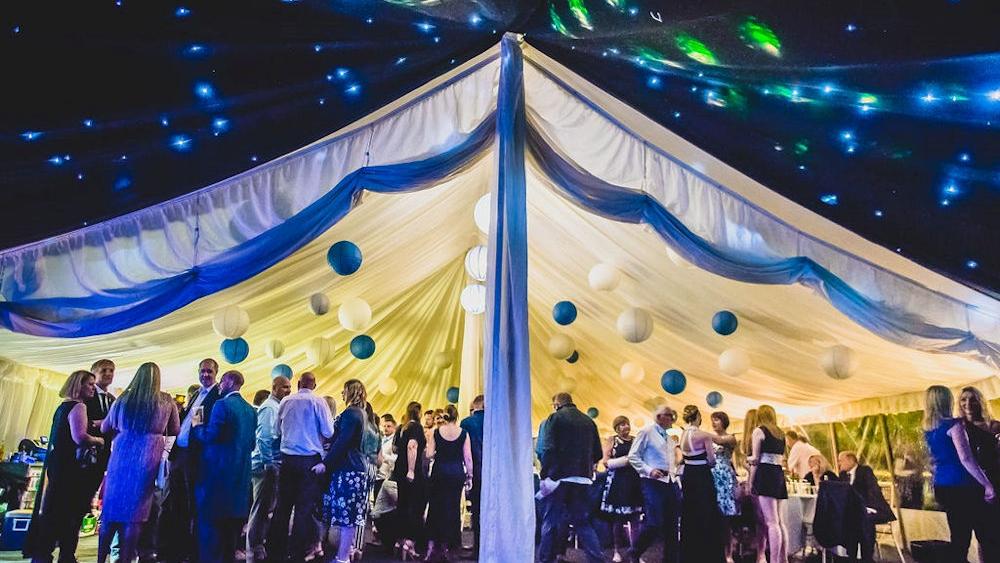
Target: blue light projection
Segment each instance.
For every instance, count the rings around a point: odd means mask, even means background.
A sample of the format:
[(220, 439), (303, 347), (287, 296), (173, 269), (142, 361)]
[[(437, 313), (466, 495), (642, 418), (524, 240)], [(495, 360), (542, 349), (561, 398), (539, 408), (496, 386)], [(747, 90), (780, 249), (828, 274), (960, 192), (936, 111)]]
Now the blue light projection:
[(178, 152), (186, 152), (190, 150), (193, 142), (190, 136), (183, 134), (177, 134), (172, 136), (169, 143), (171, 148)]

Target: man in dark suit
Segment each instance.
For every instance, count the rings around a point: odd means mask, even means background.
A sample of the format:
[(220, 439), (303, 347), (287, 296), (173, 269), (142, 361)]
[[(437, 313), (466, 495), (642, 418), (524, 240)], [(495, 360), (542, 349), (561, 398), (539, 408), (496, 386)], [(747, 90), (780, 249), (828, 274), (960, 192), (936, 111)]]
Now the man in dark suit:
[(188, 559), (195, 561), (197, 557), (197, 550), (193, 548), (195, 524), (197, 514), (194, 496), (194, 484), (197, 480), (201, 464), (201, 443), (192, 430), (196, 419), (203, 423), (209, 420), (213, 407), (220, 396), (220, 391), (216, 382), (218, 367), (216, 360), (208, 358), (199, 363), (199, 379), (201, 387), (187, 407), (180, 430), (169, 455), (170, 469), (167, 491), (160, 523), (158, 553), (165, 562), (176, 563)]
[(93, 498), (102, 483), (110, 457), (110, 442), (100, 430), (101, 424), (108, 414), (115, 397), (108, 391), (114, 379), (116, 365), (109, 359), (100, 359), (92, 365), (91, 372), (96, 376), (96, 391), (93, 397), (85, 402), (88, 421), (88, 433), (94, 436), (104, 438), (106, 445), (98, 448), (97, 464), (88, 470), (90, 476), (86, 484), (88, 498)]
[(471, 521), (473, 533), (473, 539), (472, 552), (478, 554), (480, 534), (480, 504), (482, 480), (483, 439), (484, 433), (484, 395), (479, 395), (473, 399), (470, 409), (472, 414), (461, 421), (460, 425), (468, 434), (470, 441), (473, 465), (473, 472), (472, 487), (468, 493), (468, 497), (471, 503)]
[[(838, 454), (838, 464), (841, 480), (849, 483), (861, 498), (866, 508), (865, 517), (861, 527), (861, 541), (860, 546), (861, 560), (865, 562), (873, 561), (875, 546), (875, 524), (883, 524), (896, 520), (895, 516), (890, 506), (884, 497), (871, 467), (860, 463), (856, 454), (850, 451), (845, 451)], [(847, 545), (849, 553), (854, 551), (853, 547)]]
[(555, 561), (561, 533), (567, 523), (574, 527), (580, 547), (585, 553), (589, 562), (594, 563), (604, 560), (599, 540), (590, 518), (591, 497), (588, 491), (593, 481), (595, 466), (602, 456), (602, 446), (596, 426), (592, 419), (577, 409), (569, 393), (559, 393), (553, 397), (554, 413), (547, 418), (541, 438), (541, 468), (542, 490), (549, 498), (543, 503), (541, 539), (539, 550), (539, 560), (543, 563), (551, 563)]
[(194, 422), (194, 434), (202, 444), (201, 458), (202, 470), (195, 484), (199, 558), (203, 563), (233, 562), (242, 528), (249, 514), (251, 503), (251, 455), (256, 443), (256, 410), (238, 393), (244, 382), (243, 374), (234, 370), (224, 374), (219, 385), (220, 398), (214, 405), (206, 424), (199, 416)]

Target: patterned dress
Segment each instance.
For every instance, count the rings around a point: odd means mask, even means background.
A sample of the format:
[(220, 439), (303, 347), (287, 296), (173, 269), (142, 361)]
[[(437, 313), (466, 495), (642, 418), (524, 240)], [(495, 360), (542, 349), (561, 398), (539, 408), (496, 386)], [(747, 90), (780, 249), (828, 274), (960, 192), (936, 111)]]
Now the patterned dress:
[(714, 444), (716, 463), (712, 469), (712, 473), (719, 509), (723, 516), (736, 516), (739, 512), (736, 500), (737, 477), (733, 463), (734, 446)]
[[(600, 511), (606, 514), (626, 517), (638, 514), (642, 509), (642, 497), (639, 475), (633, 467), (627, 466), (609, 470), (601, 498)], [(616, 458), (628, 455), (634, 438), (623, 440), (616, 435), (613, 439), (611, 458)]]

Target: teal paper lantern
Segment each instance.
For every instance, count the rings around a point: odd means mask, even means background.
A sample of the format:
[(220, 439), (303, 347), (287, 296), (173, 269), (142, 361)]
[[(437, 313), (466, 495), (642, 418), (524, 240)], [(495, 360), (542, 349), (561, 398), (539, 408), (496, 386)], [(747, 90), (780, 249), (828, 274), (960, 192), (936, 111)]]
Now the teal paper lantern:
[(560, 325), (568, 325), (574, 322), (577, 317), (577, 308), (571, 301), (561, 301), (556, 303), (553, 309), (553, 319)]
[(726, 310), (723, 310), (718, 312), (713, 316), (712, 323), (713, 330), (720, 335), (729, 335), (736, 331), (738, 324), (738, 319), (736, 315), (730, 311)]
[(220, 346), (220, 351), (227, 363), (232, 364), (238, 364), (247, 358), (249, 353), (249, 346), (246, 340), (242, 338), (236, 338), (234, 339), (227, 339), (222, 342)]
[(665, 392), (675, 395), (680, 394), (686, 387), (686, 377), (680, 370), (672, 369), (664, 373), (661, 378), (661, 385)]
[(364, 360), (369, 358), (374, 354), (376, 347), (375, 342), (370, 336), (362, 334), (352, 339), (350, 345), (350, 351), (355, 358)]
[(717, 391), (713, 391), (708, 393), (706, 397), (706, 402), (710, 407), (715, 408), (721, 405), (723, 401), (723, 397), (721, 393)]
[(574, 350), (572, 354), (569, 358), (566, 359), (567, 362), (571, 364), (575, 364), (579, 359), (579, 355), (578, 351)]
[(595, 419), (599, 416), (599, 410), (595, 407), (591, 407), (587, 410), (587, 414), (590, 418)]
[(292, 376), (292, 368), (286, 364), (277, 364), (272, 368), (271, 375), (272, 379), (281, 376), (291, 380)]
[(330, 247), (327, 254), (327, 259), (329, 264), (334, 271), (340, 275), (347, 276), (354, 274), (361, 266), (363, 258), (360, 248), (351, 241), (339, 241)]
[(457, 387), (449, 387), (446, 392), (446, 398), (448, 403), (453, 403), (453, 404), (458, 402), (459, 398), (460, 389)]

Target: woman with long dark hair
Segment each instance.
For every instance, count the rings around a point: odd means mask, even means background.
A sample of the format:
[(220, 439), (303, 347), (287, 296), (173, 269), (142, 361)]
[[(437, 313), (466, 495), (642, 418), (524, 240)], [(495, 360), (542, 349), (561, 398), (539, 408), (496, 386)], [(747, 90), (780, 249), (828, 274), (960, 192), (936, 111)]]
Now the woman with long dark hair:
[(43, 472), (45, 487), (41, 502), (36, 502), (23, 554), (35, 563), (51, 562), (54, 549), (58, 545), (60, 551), (59, 562), (74, 563), (82, 518), (90, 508), (91, 502), (85, 484), (90, 469), (96, 462), (96, 453), (90, 455), (89, 448), (104, 446), (104, 439), (89, 435), (85, 402), (96, 394), (96, 379), (93, 373), (80, 369), (69, 376), (60, 391), (63, 402), (57, 407), (49, 435), (49, 447)]
[(458, 411), (454, 405), (450, 404), (441, 412), (442, 424), (432, 433), (432, 440), (428, 442), (426, 455), (434, 461), (432, 473), (429, 479), (429, 503), (427, 527), (429, 539), (427, 561), (448, 561), (450, 554), (450, 549), (461, 545), (461, 496), (463, 487), (471, 490), (473, 472), (471, 442), (468, 433), (458, 425)]
[(785, 449), (784, 432), (778, 427), (776, 413), (771, 405), (762, 405), (757, 409), (756, 426), (751, 435), (750, 478), (753, 494), (757, 496), (757, 500), (761, 513), (763, 527), (766, 531), (771, 563), (788, 563), (787, 540), (788, 535), (783, 518), (783, 506), (788, 497), (784, 474), (782, 467)]
[(730, 422), (729, 416), (725, 412), (719, 411), (711, 414), (710, 418), (713, 431), (713, 438), (716, 462), (711, 471), (716, 492), (717, 502), (723, 521), (723, 536), (725, 544), (725, 556), (727, 563), (733, 563), (732, 521), (739, 513), (739, 508), (737, 504), (737, 492), (738, 482), (733, 460), (738, 448), (736, 437), (728, 433)]
[(407, 404), (405, 421), (398, 427), (394, 443), (394, 449), (398, 455), (391, 479), (396, 482), (398, 490), (397, 510), (400, 516), (401, 537), (400, 552), (402, 560), (419, 559), (414, 546), (423, 538), (424, 525), (423, 520), (426, 475), (424, 468), (426, 441), (421, 421), (422, 404), (414, 401)]

